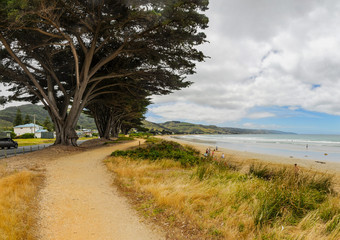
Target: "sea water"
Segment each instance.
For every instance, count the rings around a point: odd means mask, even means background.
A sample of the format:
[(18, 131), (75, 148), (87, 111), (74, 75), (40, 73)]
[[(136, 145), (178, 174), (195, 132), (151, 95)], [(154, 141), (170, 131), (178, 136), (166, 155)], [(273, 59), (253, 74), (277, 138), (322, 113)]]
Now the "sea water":
[(209, 146), (225, 148), (242, 151), (267, 154), (283, 156), (293, 158), (300, 158), (313, 160), (326, 161), (340, 162), (340, 135), (320, 135), (298, 134), (238, 134), (234, 135), (194, 135), (176, 136), (176, 138), (193, 142), (197, 142), (209, 145)]

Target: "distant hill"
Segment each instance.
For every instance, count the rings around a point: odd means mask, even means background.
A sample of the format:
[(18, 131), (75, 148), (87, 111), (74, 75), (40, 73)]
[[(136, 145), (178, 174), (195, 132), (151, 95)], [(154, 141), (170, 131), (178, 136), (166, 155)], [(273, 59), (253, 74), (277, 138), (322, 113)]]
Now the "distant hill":
[(249, 129), (235, 128), (223, 127), (219, 127), (212, 125), (207, 125), (195, 124), (177, 121), (171, 121), (163, 123), (154, 123), (147, 121), (143, 121), (143, 127), (147, 128), (152, 131), (161, 132), (172, 132), (176, 134), (287, 134), (287, 132), (283, 132), (274, 130), (269, 130)]
[[(237, 128), (219, 127), (212, 125), (208, 125), (194, 124), (185, 122), (175, 121), (171, 121), (163, 123), (155, 123), (144, 120), (143, 123), (143, 127), (155, 132), (171, 133), (180, 134), (284, 134), (285, 132), (270, 130), (247, 129)], [(49, 116), (46, 110), (40, 105), (27, 104), (15, 107), (9, 107), (5, 109), (0, 111), (0, 128), (4, 128), (13, 127), (13, 122), (17, 112), (18, 107), (22, 114), (23, 120), (27, 113), (33, 121), (33, 114), (37, 115), (36, 116), (36, 121), (43, 123), (45, 119)], [(77, 124), (83, 128), (92, 129), (96, 129), (95, 123), (93, 119), (82, 113)]]
[[(41, 105), (25, 104), (27, 105), (23, 105), (15, 107), (9, 107), (5, 109), (0, 111), (0, 128), (9, 127), (13, 127), (13, 122), (17, 112), (18, 107), (19, 108), (21, 112), (23, 120), (25, 117), (27, 113), (33, 121), (33, 114), (37, 115), (36, 116), (36, 121), (42, 123), (45, 121), (46, 117), (49, 117), (48, 112)], [(96, 129), (96, 127), (93, 119), (89, 117), (84, 114), (81, 114), (78, 123), (82, 128), (95, 129)]]

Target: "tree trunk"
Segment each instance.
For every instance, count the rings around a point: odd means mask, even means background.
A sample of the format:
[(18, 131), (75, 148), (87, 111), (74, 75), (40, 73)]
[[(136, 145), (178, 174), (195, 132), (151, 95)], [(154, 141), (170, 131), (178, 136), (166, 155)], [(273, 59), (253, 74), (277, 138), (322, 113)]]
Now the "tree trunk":
[(97, 127), (100, 138), (106, 139), (110, 139), (110, 134), (112, 126), (112, 109), (104, 105), (92, 104), (86, 107), (91, 111), (91, 112), (94, 118), (96, 126)]
[(68, 145), (77, 146), (77, 142), (78, 136), (73, 126), (68, 126), (62, 123), (55, 122), (56, 134), (56, 140), (54, 144)]
[(124, 127), (126, 128), (122, 128), (121, 130), (124, 135), (127, 135), (131, 129), (130, 127)]
[(119, 120), (115, 120), (112, 124), (112, 136), (116, 138), (120, 137), (119, 136), (119, 133), (121, 129), (121, 121)]
[(63, 121), (58, 120), (56, 116), (47, 108), (47, 109), (54, 124), (55, 129), (56, 133), (56, 140), (54, 144), (55, 145), (59, 144), (62, 145), (68, 145), (77, 146), (77, 142), (78, 136), (75, 130), (75, 126), (77, 122), (79, 117), (78, 116), (74, 114), (65, 116), (65, 120)]

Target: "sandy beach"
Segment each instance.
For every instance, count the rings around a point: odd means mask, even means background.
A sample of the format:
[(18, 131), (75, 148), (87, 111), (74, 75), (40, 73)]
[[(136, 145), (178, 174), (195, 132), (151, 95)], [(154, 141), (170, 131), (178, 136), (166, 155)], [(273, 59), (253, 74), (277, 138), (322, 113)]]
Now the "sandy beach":
[[(293, 158), (274, 155), (254, 153), (250, 152), (239, 151), (223, 148), (218, 147), (218, 152), (216, 150), (214, 155), (219, 159), (224, 152), (225, 159), (230, 161), (246, 163), (257, 162), (280, 164), (292, 166), (296, 163), (300, 167), (306, 169), (317, 171), (320, 171), (336, 175), (336, 177), (340, 179), (340, 163), (334, 162), (325, 162), (317, 160)], [(175, 141), (181, 144), (190, 145), (200, 150), (202, 154), (209, 148), (212, 150), (216, 148), (216, 146), (210, 144), (198, 142), (187, 141), (180, 139), (174, 138), (170, 136), (162, 137), (162, 138), (168, 140)]]

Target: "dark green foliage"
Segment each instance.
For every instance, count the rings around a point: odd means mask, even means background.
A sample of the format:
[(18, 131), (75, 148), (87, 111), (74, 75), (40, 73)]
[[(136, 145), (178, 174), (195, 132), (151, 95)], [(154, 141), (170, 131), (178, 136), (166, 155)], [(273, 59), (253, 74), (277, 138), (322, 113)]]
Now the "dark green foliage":
[(26, 133), (21, 135), (16, 137), (18, 139), (25, 139), (34, 138), (34, 134), (32, 133)]
[(117, 140), (115, 141), (130, 141), (135, 139), (133, 137), (119, 136)]
[(20, 110), (18, 107), (16, 114), (13, 124), (14, 124), (14, 126), (22, 125), (23, 124), (22, 115)]
[(45, 128), (50, 132), (54, 130), (54, 127), (51, 121), (50, 122), (50, 118), (47, 116), (45, 120), (46, 121), (44, 121), (42, 126)]
[(17, 135), (12, 131), (10, 134), (11, 134), (11, 138), (13, 139), (14, 137), (15, 139)]
[(159, 143), (164, 140), (157, 138), (153, 137), (149, 137), (148, 139), (147, 137), (146, 143), (152, 144), (153, 142), (153, 144), (155, 143)]
[(163, 141), (151, 144), (144, 148), (139, 148), (135, 150), (121, 151), (116, 151), (111, 154), (111, 156), (126, 156), (130, 157), (134, 159), (148, 159), (153, 161), (163, 159), (172, 159), (180, 162), (182, 166), (194, 165), (199, 163), (200, 161), (199, 155), (198, 151), (193, 149), (194, 148), (185, 147), (175, 142), (169, 141)]
[(151, 135), (152, 137), (152, 134), (145, 132), (140, 132), (136, 133), (133, 133), (129, 134), (129, 136), (139, 138), (144, 138), (146, 139), (150, 137)]
[(33, 122), (32, 121), (29, 115), (27, 113), (24, 120), (24, 124), (28, 124)]

